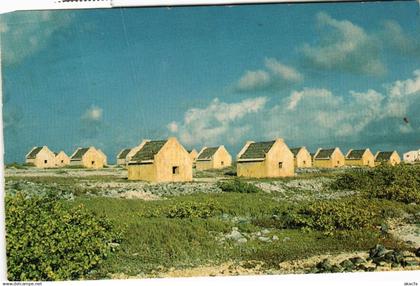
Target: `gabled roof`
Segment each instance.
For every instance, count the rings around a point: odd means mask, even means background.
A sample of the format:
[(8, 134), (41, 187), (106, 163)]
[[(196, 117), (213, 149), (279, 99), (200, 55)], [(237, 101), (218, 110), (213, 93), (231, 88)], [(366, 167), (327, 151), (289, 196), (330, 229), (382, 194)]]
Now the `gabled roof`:
[(275, 142), (276, 141), (268, 141), (266, 142), (258, 142), (250, 143), (248, 147), (245, 151), (240, 157), (239, 159), (265, 159), (265, 156), (269, 151), (272, 147)]
[(292, 148), (289, 150), (293, 153), (294, 157), (296, 157), (300, 150), (304, 148), (303, 145), (302, 147), (298, 147)]
[(166, 144), (167, 140), (159, 140), (157, 141), (150, 141), (146, 142), (142, 148), (133, 156), (131, 160), (139, 163), (143, 161), (146, 161), (153, 160), (155, 155), (160, 151), (162, 147)]
[(333, 153), (336, 149), (337, 148), (332, 148), (330, 149), (320, 149), (319, 151), (314, 158), (315, 159), (330, 159)]
[(220, 147), (206, 147), (199, 155), (197, 158), (197, 161), (209, 161), (219, 148)]
[(378, 152), (375, 158), (375, 160), (381, 161), (385, 161), (390, 160), (391, 157), (394, 152), (395, 151), (380, 151), (382, 152)]
[(90, 148), (88, 147), (84, 148), (79, 148), (76, 152), (71, 158), (71, 160), (81, 160), (83, 156)]
[(125, 148), (127, 149), (122, 149), (119, 154), (118, 153), (117, 159), (125, 159), (128, 154), (131, 150), (131, 148)]
[(357, 150), (352, 150), (347, 154), (346, 159), (353, 160), (363, 159), (362, 158), (363, 156), (367, 150), (368, 149), (361, 149)]
[(35, 159), (37, 154), (41, 151), (43, 147), (41, 147), (37, 146), (39, 147), (34, 147), (31, 151), (27, 156), (26, 158), (29, 159)]

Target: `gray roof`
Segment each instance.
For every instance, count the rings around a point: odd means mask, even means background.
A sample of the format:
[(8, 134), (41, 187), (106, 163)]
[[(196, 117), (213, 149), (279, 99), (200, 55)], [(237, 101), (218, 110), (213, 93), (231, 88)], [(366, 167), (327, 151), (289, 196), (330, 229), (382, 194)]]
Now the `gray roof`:
[(295, 158), (296, 156), (303, 147), (294, 147), (296, 148), (291, 148), (290, 150), (293, 154)]
[(207, 161), (211, 160), (212, 156), (215, 154), (219, 147), (206, 147), (201, 153), (198, 157), (197, 160), (200, 161)]
[(133, 156), (131, 160), (139, 163), (143, 161), (153, 160), (155, 155), (156, 155), (165, 144), (168, 140), (160, 140), (158, 141), (152, 141), (146, 142), (142, 148)]
[(315, 159), (330, 159), (332, 155), (335, 150), (335, 148), (330, 148), (332, 149), (321, 149), (316, 156)]
[(390, 160), (391, 155), (395, 152), (393, 151), (381, 151), (383, 152), (378, 152), (378, 153), (375, 159), (379, 161), (385, 161)]
[(79, 148), (75, 154), (71, 157), (71, 160), (81, 160), (83, 156), (89, 149), (89, 147), (85, 147), (87, 148)]
[(125, 159), (128, 154), (131, 150), (130, 148), (126, 148), (126, 149), (121, 150), (117, 158), (118, 159)]
[(40, 146), (33, 148), (33, 150), (27, 155), (27, 159), (35, 159), (37, 154), (41, 151), (43, 147), (38, 147)]
[(240, 157), (239, 159), (264, 159), (266, 154), (272, 147), (275, 142), (276, 141), (268, 141), (266, 142), (259, 142), (251, 143), (245, 151)]
[(367, 150), (368, 149), (362, 149), (358, 150), (351, 150), (346, 157), (346, 159), (353, 160), (363, 159), (362, 158), (363, 156)]

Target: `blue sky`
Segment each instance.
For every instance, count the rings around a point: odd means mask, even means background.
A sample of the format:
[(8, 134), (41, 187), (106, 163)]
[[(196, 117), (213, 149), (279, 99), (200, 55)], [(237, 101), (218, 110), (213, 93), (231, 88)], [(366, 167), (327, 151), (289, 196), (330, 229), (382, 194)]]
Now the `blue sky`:
[(63, 150), (70, 154), (79, 146), (93, 145), (102, 149), (113, 162), (119, 149), (137, 145), (143, 138), (158, 139), (174, 135), (188, 148), (223, 144), (235, 155), (246, 140), (265, 140), (282, 136), (290, 147), (304, 145), (313, 151), (318, 147), (338, 146), (342, 149), (368, 147), (374, 150), (396, 149), (401, 152), (420, 147), (420, 6), (414, 1), (408, 2), (250, 5), (226, 7), (133, 8), (129, 9), (16, 12), (0, 16), (2, 60), (5, 162), (21, 161), (32, 146), (47, 145), (54, 150)]

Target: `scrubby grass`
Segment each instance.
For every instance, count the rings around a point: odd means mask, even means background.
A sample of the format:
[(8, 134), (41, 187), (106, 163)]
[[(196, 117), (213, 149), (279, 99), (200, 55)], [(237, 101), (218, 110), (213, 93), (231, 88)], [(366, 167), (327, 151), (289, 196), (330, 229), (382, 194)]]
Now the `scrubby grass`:
[[(301, 206), (286, 201), (276, 202), (271, 194), (261, 193), (219, 193), (217, 194), (199, 194), (175, 197), (159, 201), (129, 200), (97, 197), (93, 198), (80, 197), (70, 204), (82, 203), (91, 211), (105, 216), (123, 232), (123, 241), (119, 251), (112, 255), (95, 275), (102, 278), (111, 273), (124, 273), (129, 275), (148, 274), (166, 269), (192, 267), (207, 264), (215, 265), (227, 261), (260, 260), (268, 267), (278, 267), (278, 263), (288, 260), (308, 257), (314, 255), (347, 251), (367, 250), (377, 243), (398, 244), (393, 239), (383, 236), (375, 224), (381, 224), (381, 219), (368, 224), (361, 224), (358, 229), (349, 228), (335, 231), (333, 236), (326, 234), (325, 229), (316, 227), (308, 229), (302, 226), (285, 223), (277, 213), (298, 214)], [(269, 243), (253, 240), (243, 244), (237, 244), (232, 241), (220, 244), (216, 239), (217, 235), (229, 233), (234, 225), (242, 232), (255, 232), (267, 228), (271, 230), (271, 235), (277, 235), (280, 240)], [(390, 215), (398, 215), (413, 206), (386, 201), (383, 206), (379, 200), (371, 203), (378, 207), (378, 218), (384, 218)], [(171, 210), (187, 207), (196, 206), (179, 216), (170, 216)], [(347, 223), (351, 223), (348, 216), (342, 218)], [(359, 214), (352, 212), (344, 212), (350, 216)], [(205, 218), (200, 215), (204, 209), (206, 213)], [(389, 213), (390, 208), (396, 213)], [(209, 206), (213, 211), (207, 212)], [(302, 203), (309, 206), (310, 202)], [(387, 213), (381, 213), (384, 208)], [(337, 215), (328, 213), (331, 216)]]
[(332, 185), (332, 189), (341, 189), (356, 190), (362, 192), (366, 197), (384, 199), (398, 201), (406, 203), (415, 203), (420, 204), (420, 166), (414, 165), (408, 165), (402, 164), (394, 167), (385, 165), (371, 169), (358, 169), (347, 172), (339, 176), (337, 180)]

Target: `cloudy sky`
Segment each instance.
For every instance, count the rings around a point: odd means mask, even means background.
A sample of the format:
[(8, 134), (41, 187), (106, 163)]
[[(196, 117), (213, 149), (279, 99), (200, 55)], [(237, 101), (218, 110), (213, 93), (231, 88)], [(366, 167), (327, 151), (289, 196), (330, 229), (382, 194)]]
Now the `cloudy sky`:
[(266, 140), (282, 136), (290, 147), (304, 145), (314, 152), (319, 147), (339, 146), (343, 149), (369, 147), (373, 150), (395, 149), (401, 152), (420, 147), (420, 7), (415, 1), (385, 3), (348, 3), (240, 6), (228, 7), (199, 7), (61, 11), (15, 12), (0, 17), (1, 52), (3, 85), (3, 118), (6, 162), (21, 161), (33, 145), (47, 145), (54, 150), (63, 150), (70, 154), (78, 146), (94, 145), (104, 150), (112, 163), (119, 148), (137, 145), (142, 138), (159, 139), (174, 135), (188, 148), (223, 144), (235, 155), (246, 140)]

